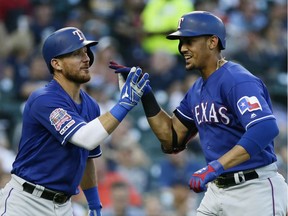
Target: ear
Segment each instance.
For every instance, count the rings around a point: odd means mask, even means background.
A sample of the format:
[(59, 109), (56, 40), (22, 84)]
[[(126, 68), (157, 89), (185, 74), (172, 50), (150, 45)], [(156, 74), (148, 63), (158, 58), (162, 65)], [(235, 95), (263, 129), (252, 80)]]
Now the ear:
[(213, 35), (214, 36), (209, 37), (207, 42), (208, 44), (209, 49), (211, 50), (215, 49), (218, 45), (219, 42), (219, 38), (217, 36)]
[(54, 58), (52, 59), (51, 60), (51, 66), (56, 70), (61, 71), (62, 69), (62, 67), (61, 60)]

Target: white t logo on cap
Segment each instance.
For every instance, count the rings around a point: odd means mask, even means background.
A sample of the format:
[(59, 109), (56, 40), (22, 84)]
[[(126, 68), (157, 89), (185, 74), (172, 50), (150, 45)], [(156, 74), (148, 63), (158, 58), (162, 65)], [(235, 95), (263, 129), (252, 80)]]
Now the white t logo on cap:
[(84, 40), (84, 38), (81, 31), (77, 30), (73, 31), (73, 34), (78, 36), (79, 38), (79, 40)]

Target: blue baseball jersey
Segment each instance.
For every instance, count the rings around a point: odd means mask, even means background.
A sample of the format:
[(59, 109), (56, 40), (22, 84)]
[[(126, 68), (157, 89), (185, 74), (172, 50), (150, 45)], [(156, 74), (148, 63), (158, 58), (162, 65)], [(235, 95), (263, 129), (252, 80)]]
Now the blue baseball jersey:
[[(203, 80), (202, 77), (198, 78), (191, 88), (189, 89), (184, 98), (176, 109), (180, 117), (195, 124), (198, 130), (201, 146), (207, 162), (208, 163), (219, 158), (234, 147), (248, 128), (257, 123), (269, 119), (275, 119), (272, 110), (271, 101), (266, 87), (260, 79), (254, 76), (248, 71), (240, 65), (232, 62), (228, 62), (211, 74), (207, 80)], [(225, 172), (239, 171), (261, 167), (276, 161), (276, 156), (274, 152), (274, 145), (273, 140), (263, 151), (251, 157), (248, 161), (226, 170)]]
[(80, 91), (82, 102), (81, 104), (75, 103), (72, 99), (62, 88), (57, 81), (52, 80), (48, 85), (32, 93), (26, 103), (23, 114), (23, 123), (22, 136), (19, 145), (19, 149), (13, 166), (12, 173), (32, 183), (41, 185), (50, 189), (64, 192), (68, 195), (73, 195), (79, 193), (78, 189), (86, 164), (88, 157), (99, 157), (102, 153), (100, 146), (91, 151), (85, 149), (69, 143), (69, 139), (74, 133), (88, 122), (94, 119), (100, 115), (100, 111), (99, 106), (94, 99), (82, 90)]

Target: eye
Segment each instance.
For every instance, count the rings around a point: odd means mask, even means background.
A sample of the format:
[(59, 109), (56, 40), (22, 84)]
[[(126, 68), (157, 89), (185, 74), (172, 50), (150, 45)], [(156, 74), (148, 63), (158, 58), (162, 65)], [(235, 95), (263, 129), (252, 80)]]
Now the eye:
[(87, 48), (85, 47), (82, 48), (73, 52), (72, 55), (75, 56), (81, 56), (85, 54), (87, 54)]

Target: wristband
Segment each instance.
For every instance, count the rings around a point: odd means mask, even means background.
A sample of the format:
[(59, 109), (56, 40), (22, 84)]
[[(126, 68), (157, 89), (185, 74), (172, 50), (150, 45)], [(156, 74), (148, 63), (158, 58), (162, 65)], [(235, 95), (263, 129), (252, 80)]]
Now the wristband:
[(120, 122), (124, 119), (128, 112), (128, 110), (126, 109), (118, 103), (110, 110), (110, 113)]
[(94, 210), (101, 208), (102, 208), (102, 206), (100, 202), (98, 191), (98, 187), (96, 185), (95, 187), (84, 190), (83, 191), (85, 195), (86, 199), (88, 203), (89, 209)]
[(146, 93), (148, 94), (143, 95), (141, 99), (144, 110), (146, 117), (152, 117), (158, 114), (161, 110), (161, 109), (152, 91), (152, 90), (148, 92)]

